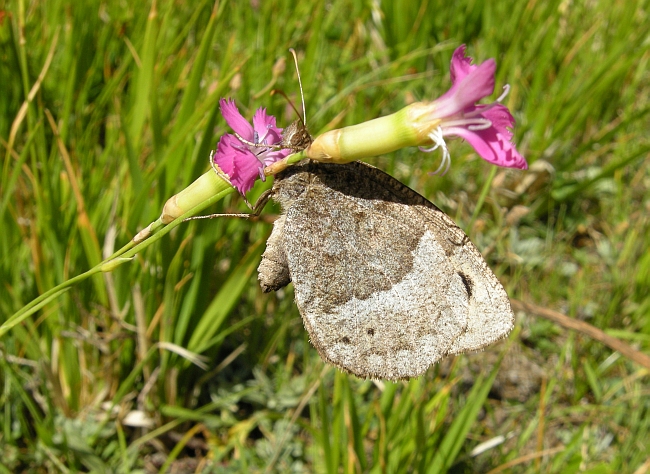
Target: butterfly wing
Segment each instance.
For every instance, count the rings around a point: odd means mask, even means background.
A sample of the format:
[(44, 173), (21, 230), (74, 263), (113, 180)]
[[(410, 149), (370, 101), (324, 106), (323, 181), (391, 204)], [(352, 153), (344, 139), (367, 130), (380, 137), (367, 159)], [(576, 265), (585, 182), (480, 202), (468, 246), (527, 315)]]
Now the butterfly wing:
[(296, 301), (313, 344), (325, 360), (361, 377), (398, 379), (418, 376), (445, 355), (477, 349), (505, 336), (511, 330), (513, 318), (505, 291), (466, 236), (445, 214), (418, 194), (383, 172), (364, 164), (330, 165), (312, 163), (282, 180), (281, 186), (290, 193), (282, 201), (286, 212), (283, 231), (287, 265), (295, 288)]

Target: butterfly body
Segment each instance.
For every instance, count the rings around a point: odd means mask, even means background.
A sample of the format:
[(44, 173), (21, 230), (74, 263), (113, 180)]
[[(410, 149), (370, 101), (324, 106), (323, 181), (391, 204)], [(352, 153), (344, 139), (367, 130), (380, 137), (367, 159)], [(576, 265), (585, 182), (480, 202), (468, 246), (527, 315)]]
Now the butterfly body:
[(304, 150), (311, 144), (313, 140), (306, 127), (301, 120), (296, 120), (283, 130), (282, 135), (282, 140), (279, 148), (290, 149), (296, 152)]

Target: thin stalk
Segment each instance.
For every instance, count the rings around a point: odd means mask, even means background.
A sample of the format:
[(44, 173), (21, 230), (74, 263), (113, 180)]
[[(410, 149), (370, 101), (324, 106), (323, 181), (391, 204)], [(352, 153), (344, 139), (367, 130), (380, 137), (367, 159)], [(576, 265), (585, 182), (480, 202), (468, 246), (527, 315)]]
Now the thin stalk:
[[(234, 188), (229, 187), (197, 205), (155, 233), (136, 245), (131, 241), (111, 256), (86, 272), (67, 280), (39, 296), (18, 311), (5, 321), (0, 327), (0, 337), (7, 333), (10, 329), (24, 320), (53, 299), (59, 296), (76, 284), (99, 272), (106, 271), (106, 265), (118, 257), (126, 260), (134, 256), (139, 252), (160, 239), (174, 228), (180, 224), (187, 218), (195, 215), (234, 191)], [(119, 263), (110, 269), (119, 265)]]

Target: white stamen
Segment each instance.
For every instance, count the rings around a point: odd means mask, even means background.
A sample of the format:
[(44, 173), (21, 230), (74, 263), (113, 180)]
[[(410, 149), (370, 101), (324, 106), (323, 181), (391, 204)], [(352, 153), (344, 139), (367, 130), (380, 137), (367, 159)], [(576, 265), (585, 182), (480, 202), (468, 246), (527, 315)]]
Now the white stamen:
[(481, 130), (489, 128), (492, 126), (492, 122), (488, 119), (481, 116), (481, 113), (485, 111), (485, 107), (484, 109), (468, 114), (461, 119), (445, 121), (444, 125), (446, 129), (457, 127), (467, 128), (469, 130)]
[(491, 121), (488, 119), (482, 119), (476, 122), (478, 122), (478, 123), (471, 125), (467, 126), (467, 129), (471, 131), (484, 130), (489, 128), (493, 125)]
[(506, 84), (503, 88), (504, 91), (496, 100), (497, 103), (501, 103), (506, 96), (508, 95), (510, 88), (509, 84)]
[(441, 163), (437, 170), (433, 172), (429, 172), (430, 175), (435, 175), (439, 173), (444, 167), (444, 170), (441, 175), (442, 177), (446, 174), (450, 167), (451, 161), (450, 154), (446, 145), (441, 127), (438, 127), (430, 133), (429, 138), (434, 142), (434, 146), (427, 148), (423, 147), (419, 147), (420, 150), (424, 152), (431, 152), (437, 150), (435, 149), (441, 148), (443, 156), (442, 157)]

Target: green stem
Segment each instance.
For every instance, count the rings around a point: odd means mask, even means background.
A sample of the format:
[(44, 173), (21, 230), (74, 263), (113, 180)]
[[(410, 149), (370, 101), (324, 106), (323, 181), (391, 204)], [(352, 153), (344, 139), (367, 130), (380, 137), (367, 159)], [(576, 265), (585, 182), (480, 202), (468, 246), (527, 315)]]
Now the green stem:
[(132, 257), (139, 252), (160, 239), (174, 228), (183, 222), (184, 219), (195, 215), (234, 191), (234, 188), (229, 187), (207, 199), (194, 207), (167, 225), (163, 224), (159, 225), (157, 220), (153, 226), (155, 233), (136, 245), (131, 241), (107, 259), (101, 262), (91, 269), (60, 284), (39, 296), (18, 311), (5, 321), (0, 327), (0, 338), (12, 328), (54, 299), (67, 291), (74, 285), (101, 271), (106, 264), (118, 257), (123, 258), (128, 258)]

